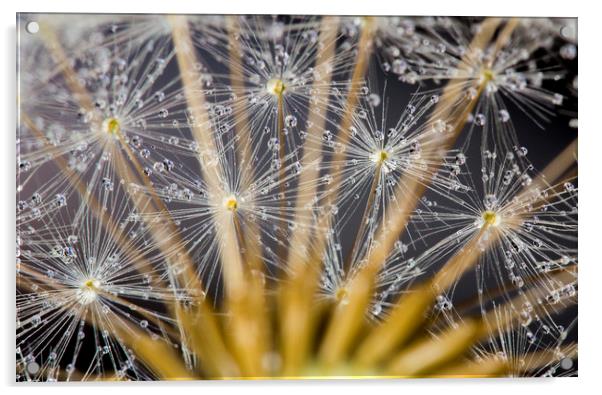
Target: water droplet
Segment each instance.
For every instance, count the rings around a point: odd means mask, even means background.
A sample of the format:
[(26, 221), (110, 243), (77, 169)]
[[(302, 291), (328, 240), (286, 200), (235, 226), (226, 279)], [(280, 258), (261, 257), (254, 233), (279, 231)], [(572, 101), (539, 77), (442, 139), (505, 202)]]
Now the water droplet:
[(368, 99), (370, 106), (374, 107), (378, 107), (380, 105), (381, 101), (380, 95), (373, 93), (369, 95)]
[(67, 205), (67, 200), (64, 194), (59, 194), (55, 195), (55, 203), (57, 207), (63, 207)]
[(499, 118), (502, 123), (505, 123), (509, 121), (510, 120), (510, 116), (509, 112), (505, 109), (501, 109), (499, 112)]
[(493, 210), (497, 205), (498, 201), (497, 197), (493, 194), (486, 194), (483, 200), (484, 207), (488, 210)]
[(433, 130), (438, 133), (443, 133), (446, 129), (447, 125), (446, 122), (440, 119), (437, 119), (433, 124)]
[(163, 163), (159, 162), (155, 162), (153, 166), (153, 169), (157, 172), (163, 172), (165, 171), (165, 167)]
[(113, 183), (110, 179), (105, 177), (105, 178), (102, 179), (101, 184), (103, 188), (107, 191), (113, 191)]
[(573, 362), (571, 358), (563, 358), (560, 362), (560, 367), (565, 370), (568, 370), (572, 368), (573, 366)]
[(455, 162), (456, 164), (460, 166), (465, 164), (466, 162), (466, 157), (463, 153), (459, 153), (456, 155)]
[(395, 59), (392, 63), (392, 72), (399, 75), (404, 74), (407, 69), (407, 64), (404, 60), (400, 59)]
[(40, 365), (37, 362), (33, 361), (29, 363), (28, 363), (26, 368), (28, 373), (34, 375), (38, 373), (40, 369)]
[(30, 170), (31, 168), (31, 162), (24, 160), (19, 163), (19, 170), (26, 172)]
[(297, 119), (295, 116), (291, 115), (287, 115), (285, 118), (285, 125), (288, 127), (295, 127), (297, 124)]
[(575, 58), (577, 54), (577, 49), (575, 45), (569, 43), (561, 47), (559, 52), (561, 57), (565, 59), (570, 60), (575, 59)]
[(486, 122), (486, 118), (485, 115), (479, 113), (475, 115), (474, 120), (475, 124), (479, 126), (484, 126)]

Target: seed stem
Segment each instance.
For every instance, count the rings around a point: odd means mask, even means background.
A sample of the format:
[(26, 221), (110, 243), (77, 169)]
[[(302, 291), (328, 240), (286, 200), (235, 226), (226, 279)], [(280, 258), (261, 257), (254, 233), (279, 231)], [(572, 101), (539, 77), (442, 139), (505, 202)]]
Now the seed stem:
[(346, 260), (345, 265), (346, 270), (350, 270), (352, 268), (352, 264), (357, 257), (360, 246), (360, 241), (366, 230), (367, 224), (373, 208), (377, 188), (380, 183), (383, 160), (379, 160), (376, 165), (373, 178), (368, 196), (359, 227), (354, 236), (351, 251)]
[[(246, 106), (233, 104), (234, 128), (237, 138), (239, 138), (240, 143), (236, 145), (239, 158), (239, 170), (242, 174), (241, 179), (241, 189), (246, 190), (255, 178), (253, 161), (252, 146), (253, 148), (248, 114), (245, 110)], [(229, 34), (228, 35), (230, 67), (230, 80), (234, 94), (240, 99), (245, 97), (244, 77), (242, 63), (242, 54), (240, 41), (236, 38), (240, 36), (240, 24), (237, 16), (229, 15), (226, 19)], [(245, 261), (256, 270), (263, 270), (261, 259), (261, 248), (255, 238), (249, 237), (245, 240), (245, 244), (248, 250)], [(250, 235), (259, 234), (258, 225), (251, 220), (246, 226)]]

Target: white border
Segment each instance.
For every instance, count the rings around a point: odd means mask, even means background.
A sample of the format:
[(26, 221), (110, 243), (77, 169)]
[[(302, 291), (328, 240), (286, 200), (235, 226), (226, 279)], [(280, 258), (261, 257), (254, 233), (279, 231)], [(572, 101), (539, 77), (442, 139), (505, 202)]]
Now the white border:
[[(196, 0), (146, 0), (142, 2), (122, 0), (85, 1), (81, 0), (3, 0), (0, 15), (2, 22), (0, 92), (1, 132), (0, 179), (2, 208), (0, 229), (2, 280), (3, 289), (0, 346), (0, 353), (3, 393), (40, 394), (84, 393), (88, 395), (119, 391), (143, 391), (150, 394), (160, 394), (175, 385), (177, 391), (212, 392), (232, 391), (262, 394), (276, 393), (303, 394), (317, 390), (340, 393), (400, 393), (407, 392), (444, 394), (453, 393), (488, 395), (513, 393), (568, 394), (579, 392), (591, 393), (602, 384), (597, 382), (602, 364), (602, 318), (602, 260), (599, 251), (602, 219), (601, 215), (602, 177), (599, 172), (602, 165), (602, 88), (599, 77), (602, 64), (601, 25), (600, 12), (592, 5), (596, 2), (548, 0), (539, 2), (523, 0), (482, 1), (454, 0), (394, 1), (372, 0), (300, 0), (294, 1), (242, 0), (218, 1)], [(32, 12), (207, 13), (357, 14), (386, 15), (463, 15), (570, 16), (579, 18), (580, 125), (584, 131), (579, 145), (580, 207), (579, 229), (580, 245), (579, 379), (523, 380), (433, 380), (294, 382), (161, 383), (122, 385), (18, 385), (14, 384), (14, 182), (15, 88), (15, 12)]]

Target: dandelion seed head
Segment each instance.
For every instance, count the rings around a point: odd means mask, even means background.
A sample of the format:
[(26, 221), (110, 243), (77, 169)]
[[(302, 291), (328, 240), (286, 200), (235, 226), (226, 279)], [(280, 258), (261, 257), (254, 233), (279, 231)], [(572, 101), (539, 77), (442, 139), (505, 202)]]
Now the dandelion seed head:
[(495, 80), (496, 76), (495, 72), (490, 68), (486, 67), (483, 67), (481, 71), (482, 80), (484, 83), (488, 83)]
[(112, 118), (107, 118), (103, 121), (102, 126), (102, 131), (108, 134), (113, 135), (119, 135), (121, 128), (119, 120), (115, 118), (111, 117)]
[(275, 96), (281, 96), (284, 92), (286, 88), (286, 87), (284, 83), (281, 79), (277, 78), (272, 78), (268, 80), (266, 84), (266, 88), (267, 92)]
[(97, 300), (98, 295), (101, 285), (99, 280), (95, 278), (89, 278), (84, 280), (80, 287), (76, 290), (76, 298), (79, 303), (83, 305), (87, 305), (92, 303)]
[(229, 211), (235, 212), (238, 208), (238, 199), (233, 195), (230, 196), (226, 197), (223, 202), (224, 208), (225, 208)]
[(373, 153), (371, 156), (371, 160), (376, 163), (380, 163), (381, 164), (385, 162), (389, 157), (389, 153), (385, 150), (384, 149)]
[(348, 292), (346, 288), (347, 287), (340, 287), (336, 290), (335, 297), (336, 301), (341, 304), (347, 304), (348, 302)]
[(487, 210), (482, 213), (482, 219), (483, 223), (482, 226), (488, 225), (489, 226), (498, 226), (501, 222), (501, 216), (497, 213), (491, 210)]

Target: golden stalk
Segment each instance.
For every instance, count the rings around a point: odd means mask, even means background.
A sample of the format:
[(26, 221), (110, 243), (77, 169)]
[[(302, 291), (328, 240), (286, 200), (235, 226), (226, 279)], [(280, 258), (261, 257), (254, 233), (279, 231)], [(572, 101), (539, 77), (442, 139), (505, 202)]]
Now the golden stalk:
[[(265, 297), (265, 283), (263, 275), (264, 268), (261, 259), (261, 247), (257, 237), (252, 237), (259, 234), (259, 226), (253, 221), (247, 221), (244, 233), (238, 217), (234, 214), (235, 228), (240, 245), (245, 252), (241, 258), (252, 270), (246, 274), (249, 287), (249, 293), (244, 304), (241, 309), (255, 314), (253, 343), (249, 347), (256, 347), (252, 353), (245, 350), (240, 359), (246, 356), (252, 356), (243, 365), (243, 370), (251, 376), (257, 376), (264, 373), (262, 369), (256, 369), (263, 364), (259, 357), (265, 354), (271, 337), (271, 333), (268, 321)], [(234, 106), (233, 112), (235, 132), (239, 139), (238, 150), (240, 160), (241, 182), (243, 189), (248, 188), (254, 178), (252, 150), (252, 141), (248, 116), (243, 106)], [(236, 16), (226, 16), (228, 35), (230, 66), (230, 80), (233, 91), (237, 97), (244, 97), (244, 80), (240, 42), (237, 38), (240, 32), (240, 25)]]
[[(243, 106), (239, 106), (233, 105), (234, 129), (239, 142), (237, 145), (240, 162), (239, 168), (242, 174), (241, 180), (242, 190), (246, 189), (251, 183), (254, 178), (254, 171), (252, 152), (252, 141), (248, 116)], [(237, 38), (240, 31), (240, 25), (236, 16), (228, 15), (226, 18), (228, 28), (229, 58), (231, 63), (230, 72), (230, 82), (234, 93), (238, 98), (245, 97), (244, 78), (242, 64), (242, 52), (240, 46), (240, 42)], [(245, 248), (249, 251), (246, 255), (246, 260), (250, 266), (257, 270), (262, 270), (263, 268), (260, 261), (261, 249), (256, 239), (252, 237), (247, 237), (245, 241)], [(254, 235), (258, 233), (258, 226), (252, 221), (246, 224), (247, 231), (246, 235)]]
[(280, 287), (278, 294), (280, 298), (278, 305), (278, 310), (281, 352), (283, 360), (282, 375), (286, 377), (297, 376), (306, 363), (310, 352), (311, 341), (316, 329), (318, 311), (314, 297), (318, 286), (320, 260), (311, 260), (303, 270), (295, 273), (291, 281)]
[(266, 321), (267, 312), (264, 305), (264, 295), (259, 292), (262, 288), (261, 278), (257, 277), (249, 276), (246, 284), (250, 289), (245, 296), (245, 300), (236, 303), (230, 302), (229, 307), (231, 325), (228, 333), (233, 353), (238, 360), (241, 372), (241, 377), (266, 377), (270, 367), (266, 362), (266, 358), (269, 348), (269, 340), (266, 335), (269, 328)]
[[(161, 340), (155, 340), (145, 333), (130, 325), (126, 325), (119, 320), (114, 323), (113, 333), (115, 333), (117, 338), (121, 340), (135, 351), (137, 356), (158, 375), (161, 379), (168, 380), (192, 380), (196, 378), (182, 363), (180, 358), (174, 351), (173, 347)], [(160, 358), (156, 357), (160, 355)]]
[(472, 343), (478, 332), (478, 323), (467, 320), (456, 328), (450, 328), (438, 337), (434, 339), (427, 338), (423, 340), (414, 342), (394, 357), (388, 364), (386, 371), (388, 375), (412, 377), (424, 376), (458, 357), (466, 352), (467, 345)]
[[(372, 40), (375, 30), (373, 26), (374, 20), (368, 17), (364, 19), (364, 25), (361, 32), (358, 44), (358, 51), (347, 98), (346, 110), (340, 123), (337, 137), (342, 145), (346, 145), (350, 137), (349, 129), (353, 121), (353, 114), (359, 100), (359, 89), (363, 81), (364, 76), (368, 67), (372, 48)], [(333, 319), (327, 330), (327, 334), (320, 348), (320, 355), (325, 365), (334, 365), (344, 354), (348, 345), (348, 341), (352, 339), (353, 333), (346, 336), (342, 333), (341, 328), (345, 328), (342, 320)], [(345, 156), (345, 152), (334, 152), (333, 159), (333, 163), (342, 163)], [(338, 172), (334, 174), (332, 184), (336, 190), (341, 181), (342, 173)], [(339, 194), (335, 192), (328, 195), (325, 205), (328, 207), (336, 200)], [(329, 226), (332, 221), (332, 213), (328, 213), (323, 221)], [(324, 242), (320, 240), (326, 237), (322, 232), (317, 235), (319, 245)], [(350, 328), (359, 329), (360, 322), (354, 322)], [(336, 308), (334, 315), (340, 315), (340, 309)], [(345, 324), (351, 321), (345, 320)], [(359, 303), (357, 307), (362, 307)], [(369, 292), (369, 289), (363, 289)]]
[[(325, 369), (330, 369), (335, 366), (346, 356), (348, 351), (364, 324), (364, 315), (371, 299), (365, 297), (365, 295), (371, 295), (373, 290), (373, 283), (371, 279), (376, 275), (368, 266), (366, 269), (361, 271), (349, 282), (344, 299), (344, 303), (338, 303), (335, 308), (324, 338), (320, 347), (319, 356), (322, 363)], [(349, 313), (353, 310), (353, 314)]]
[[(346, 110), (339, 124), (337, 138), (339, 143), (343, 146), (347, 146), (350, 136), (349, 130), (352, 125), (355, 108), (357, 107), (360, 97), (359, 92), (369, 65), (370, 57), (372, 53), (372, 47), (373, 37), (375, 32), (374, 21), (372, 17), (365, 17), (363, 20), (363, 25), (357, 47), (356, 61), (354, 67), (344, 109)], [(328, 206), (335, 202), (338, 196), (339, 186), (342, 180), (342, 172), (335, 172), (331, 183), (333, 192), (327, 195), (327, 200), (325, 205)], [(344, 150), (334, 152), (332, 161), (335, 163), (343, 163), (346, 154)], [(329, 224), (332, 220), (330, 218), (325, 221)], [(330, 213), (327, 217), (333, 216)]]
[[(244, 376), (257, 376), (262, 374), (261, 354), (266, 345), (263, 330), (266, 326), (252, 319), (264, 314), (262, 300), (263, 284), (250, 280), (249, 272), (245, 267), (240, 252), (239, 240), (244, 240), (244, 235), (238, 234), (234, 218), (236, 214), (236, 205), (232, 209), (218, 210), (214, 217), (221, 245), (220, 252), (223, 270), (227, 304), (233, 312), (227, 335)], [(186, 99), (193, 117), (192, 132), (203, 153), (213, 156), (218, 153), (210, 131), (209, 117), (205, 110), (205, 101), (203, 92), (195, 89), (199, 76), (193, 66), (195, 55), (186, 16), (168, 16), (172, 29), (172, 35)], [(211, 172), (200, 157), (201, 171), (208, 185), (208, 189), (224, 194), (223, 188), (219, 181), (219, 175), (222, 170), (218, 165)], [(216, 207), (222, 207), (224, 203), (214, 198)], [(247, 289), (249, 280), (254, 287)]]
[(187, 337), (194, 352), (201, 360), (200, 369), (210, 378), (233, 377), (240, 375), (240, 371), (234, 359), (227, 348), (221, 330), (220, 323), (216, 320), (215, 313), (206, 303), (195, 303), (191, 307), (185, 308), (178, 305), (179, 312), (178, 316)]
[[(354, 316), (345, 314), (345, 327), (349, 330), (344, 334), (337, 334), (333, 329), (327, 333), (330, 339), (326, 336), (330, 349), (322, 348), (323, 362), (328, 366), (333, 366), (341, 356), (340, 354), (346, 346), (363, 326), (363, 319), (354, 320)], [(366, 270), (363, 276), (359, 276), (349, 284), (349, 289), (354, 288), (352, 293), (345, 289), (341, 291), (345, 293), (344, 299), (335, 310), (335, 316), (332, 320), (339, 319), (343, 319), (342, 315), (339, 313), (337, 318), (337, 312), (346, 311), (346, 306), (351, 304), (358, 310), (365, 311), (369, 304), (369, 298), (363, 296), (372, 294), (373, 288), (368, 279), (375, 276), (374, 272)], [(352, 267), (353, 260), (358, 252), (359, 244), (364, 233), (367, 221), (370, 215), (376, 192), (378, 186), (380, 181), (380, 174), (382, 166), (382, 160), (376, 166), (368, 197), (361, 220), (360, 225), (355, 234), (350, 254), (347, 257), (345, 265), (348, 269)]]
[[(232, 314), (245, 318), (233, 323), (233, 331), (238, 335), (232, 336), (233, 350), (239, 350), (237, 357), (244, 375), (251, 377), (255, 377), (264, 375), (262, 356), (266, 353), (270, 339), (271, 329), (267, 323), (263, 268), (261, 260), (261, 249), (258, 239), (252, 235), (257, 235), (259, 231), (257, 224), (253, 221), (248, 222), (244, 233), (237, 215), (233, 214), (234, 225), (241, 251), (245, 251), (241, 259), (252, 269), (245, 272), (246, 282), (249, 287), (245, 300), (232, 304)], [(234, 129), (241, 142), (237, 144), (240, 161), (240, 170), (242, 174), (242, 189), (247, 188), (254, 178), (252, 151), (252, 143), (249, 120), (244, 106), (235, 104), (233, 109), (234, 121)], [(244, 77), (242, 63), (242, 52), (237, 37), (240, 32), (240, 26), (236, 16), (227, 16), (228, 36), (230, 63), (230, 82), (235, 96), (245, 98)], [(278, 96), (278, 114), (280, 142), (280, 191), (284, 194), (284, 180), (283, 172), (284, 166), (284, 138), (283, 133), (284, 121), (282, 117), (282, 92)]]
[[(209, 371), (219, 372), (219, 374), (230, 374), (236, 371), (233, 367), (233, 363), (228, 357), (222, 336), (214, 329), (218, 325), (213, 311), (204, 297), (202, 284), (194, 269), (194, 263), (186, 251), (182, 251), (183, 241), (165, 205), (157, 195), (149, 179), (144, 175), (141, 167), (128, 145), (123, 141), (123, 137), (120, 132), (118, 136), (133, 162), (136, 173), (142, 175), (144, 184), (151, 193), (151, 200), (156, 206), (150, 210), (135, 196), (131, 196), (132, 200), (147, 218), (153, 218), (153, 214), (158, 208), (167, 220), (166, 227), (151, 222), (149, 228), (158, 246), (165, 254), (165, 258), (172, 267), (183, 263), (185, 270), (178, 274), (179, 282), (185, 284), (187, 289), (198, 291), (192, 302), (198, 305), (195, 309), (182, 309), (177, 305), (169, 311), (176, 314), (176, 321), (181, 332), (183, 343), (186, 344), (188, 339), (195, 337), (194, 332), (201, 330), (208, 336), (212, 336), (208, 341), (213, 343), (212, 348), (220, 351), (224, 354), (212, 355), (195, 348), (205, 367)], [(131, 183), (136, 179), (135, 175), (122, 157), (122, 161), (117, 161), (118, 173)], [(196, 318), (185, 316), (191, 312), (202, 315), (203, 319), (197, 322), (198, 326), (194, 328), (187, 325)], [(175, 260), (170, 259), (169, 253), (175, 246), (178, 253)], [(228, 245), (236, 245), (235, 240), (228, 240)], [(232, 236), (232, 230), (226, 234)], [(197, 339), (193, 344), (200, 344)]]
[[(200, 148), (199, 163), (201, 172), (209, 190), (218, 192), (211, 198), (215, 207), (222, 207), (223, 203), (219, 197), (223, 198), (224, 189), (219, 181), (222, 168), (217, 164), (213, 167), (206, 164), (201, 155), (216, 156), (218, 152), (215, 142), (211, 133), (210, 120), (209, 116), (205, 110), (205, 100), (204, 95), (198, 84), (200, 76), (195, 70), (194, 65), (196, 56), (194, 52), (194, 47), (190, 37), (188, 22), (186, 16), (179, 16), (169, 15), (168, 19), (172, 27), (172, 36), (176, 52), (176, 56), (180, 71), (184, 92), (192, 118), (191, 130), (194, 138)], [(228, 212), (221, 213), (221, 209), (214, 217), (222, 242), (225, 247), (220, 250), (227, 292), (239, 293), (243, 291), (242, 276), (243, 267), (238, 250), (230, 247), (237, 245), (237, 238), (231, 217)]]
[[(374, 21), (373, 17), (364, 17), (359, 40), (357, 46), (357, 54), (346, 103), (345, 108), (345, 112), (339, 126), (338, 141), (344, 146), (346, 146), (351, 135), (349, 130), (353, 122), (354, 111), (359, 101), (359, 92), (369, 65), (370, 57), (372, 53), (372, 45), (375, 32)], [(341, 163), (345, 158), (345, 151), (334, 153), (333, 163)], [(340, 182), (341, 176), (333, 178), (333, 185), (336, 190)]]
[(311, 340), (317, 328), (318, 317), (322, 312), (320, 304), (314, 300), (319, 284), (319, 280), (322, 264), (321, 257), (325, 247), (326, 238), (319, 238), (311, 250), (304, 267), (300, 265), (296, 271), (292, 272), (290, 280), (282, 283), (277, 294), (280, 298), (278, 307), (283, 365), (282, 373), (285, 377), (298, 375), (308, 358), (311, 345)]
[[(329, 331), (326, 338), (328, 342), (322, 344), (327, 344), (330, 349), (322, 348), (323, 362), (328, 366), (333, 366), (342, 355), (345, 349), (363, 325), (363, 319), (357, 319), (354, 315), (346, 314), (348, 304), (353, 306), (356, 311), (365, 311), (369, 304), (370, 298), (364, 296), (372, 294), (373, 288), (371, 279), (375, 276), (374, 271), (365, 269), (362, 274), (353, 279), (344, 291), (346, 294), (344, 303), (340, 303), (335, 310), (333, 322), (337, 322), (337, 325), (344, 325), (347, 330), (344, 335), (337, 332), (329, 326)], [(375, 168), (375, 172), (364, 211), (359, 228), (355, 234), (350, 255), (347, 258), (345, 267), (350, 268), (359, 247), (359, 243), (364, 232), (366, 224), (370, 214), (377, 187), (380, 181), (380, 175), (382, 162), (379, 162)]]
[[(324, 249), (319, 245), (314, 251), (309, 251), (314, 258), (308, 260), (303, 251), (289, 251), (287, 267), (290, 273), (290, 281), (286, 281), (279, 288), (280, 302), (278, 312), (281, 324), (280, 334), (283, 363), (282, 371), (284, 376), (294, 376), (305, 363), (309, 350), (311, 336), (315, 327), (316, 320), (313, 300), (317, 287), (321, 264), (320, 252)], [(299, 185), (303, 187), (309, 185), (309, 191), (297, 194), (295, 207), (304, 210), (311, 202), (317, 191), (313, 181), (318, 177), (321, 158), (319, 151), (321, 147), (320, 136), (325, 124), (325, 114), (321, 116), (319, 110), (320, 104), (329, 102), (329, 93), (318, 89), (315, 93), (316, 97), (314, 101), (310, 101), (310, 107), (308, 113), (308, 138), (305, 143), (301, 160), (303, 171), (299, 178)], [(321, 76), (320, 84), (330, 85), (336, 46), (336, 36), (338, 31), (339, 17), (324, 17), (320, 25), (318, 52), (315, 66), (316, 74)], [(298, 224), (291, 236), (291, 246), (308, 246), (311, 234), (311, 217), (297, 214), (294, 221)]]
[[(266, 322), (267, 314), (264, 298), (264, 288), (262, 272), (251, 270), (243, 266), (239, 276), (234, 277), (232, 272), (226, 285), (230, 287), (226, 300), (230, 315), (226, 336), (230, 343), (232, 351), (238, 362), (240, 369), (240, 374), (245, 377), (261, 377), (266, 375), (262, 358), (268, 348), (268, 326)], [(240, 232), (240, 227), (236, 212), (220, 214), (225, 215), (230, 214), (230, 218), (219, 221), (230, 226), (230, 228), (222, 230), (223, 234), (229, 238), (225, 244), (234, 250), (238, 254), (241, 264), (243, 260), (243, 254), (238, 252), (244, 250), (244, 237)]]
[[(308, 137), (304, 144), (301, 162), (303, 170), (299, 177), (299, 186), (308, 188), (307, 192), (299, 192), (296, 197), (295, 207), (303, 211), (309, 205), (316, 194), (317, 186), (314, 181), (319, 177), (319, 165), (322, 159), (320, 151), (322, 147), (321, 138), (326, 120), (326, 114), (322, 114), (320, 107), (323, 103), (328, 103), (330, 99), (330, 92), (318, 89), (314, 91), (315, 100), (310, 100), (310, 106), (308, 112), (307, 131)], [(318, 51), (315, 68), (315, 75), (320, 75), (320, 84), (326, 86), (331, 84), (333, 64), (336, 48), (336, 40), (340, 18), (328, 16), (321, 21), (319, 38)], [(312, 221), (311, 216), (301, 215), (297, 213), (294, 220), (298, 224), (291, 237), (291, 246), (307, 246), (311, 233), (310, 226)], [(288, 268), (294, 273), (307, 263), (303, 253), (296, 254), (289, 252), (288, 259)]]

